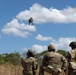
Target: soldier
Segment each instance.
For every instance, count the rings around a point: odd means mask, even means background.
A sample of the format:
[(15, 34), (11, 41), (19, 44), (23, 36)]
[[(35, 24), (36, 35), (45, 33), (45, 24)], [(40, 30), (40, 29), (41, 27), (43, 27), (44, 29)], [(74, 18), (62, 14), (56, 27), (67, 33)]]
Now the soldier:
[(68, 67), (68, 75), (76, 75), (76, 42), (72, 42), (68, 45), (71, 47), (71, 50), (68, 52), (66, 57), (69, 64)]
[(29, 20), (28, 19), (29, 25), (31, 24), (34, 25), (33, 22), (33, 18), (31, 16)]
[(38, 67), (36, 60), (34, 57), (35, 56), (33, 51), (29, 50), (28, 50), (27, 54), (27, 58), (24, 59), (24, 58), (21, 59), (21, 63), (23, 68), (23, 75), (36, 75), (36, 71)]
[(61, 71), (62, 73), (61, 69), (63, 69), (66, 73), (67, 67), (67, 62), (65, 58), (65, 57), (60, 54), (56, 52), (55, 53), (55, 49), (54, 45), (50, 44), (48, 47), (48, 51), (50, 52), (47, 52), (44, 56), (42, 61), (42, 65), (40, 67), (39, 75), (44, 75), (44, 71), (45, 71), (53, 75), (61, 75)]

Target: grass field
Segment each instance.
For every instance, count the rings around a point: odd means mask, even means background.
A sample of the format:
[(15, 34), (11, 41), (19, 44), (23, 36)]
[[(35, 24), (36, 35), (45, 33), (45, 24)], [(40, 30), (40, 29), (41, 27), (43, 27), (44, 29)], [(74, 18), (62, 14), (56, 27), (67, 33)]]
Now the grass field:
[[(20, 65), (16, 66), (7, 64), (3, 65), (0, 64), (0, 75), (23, 75), (22, 72), (23, 69), (22, 66), (18, 66)], [(36, 72), (36, 75), (40, 74), (39, 73), (39, 67)], [(44, 75), (52, 75), (50, 74), (45, 72)], [(63, 72), (62, 75), (65, 75)]]

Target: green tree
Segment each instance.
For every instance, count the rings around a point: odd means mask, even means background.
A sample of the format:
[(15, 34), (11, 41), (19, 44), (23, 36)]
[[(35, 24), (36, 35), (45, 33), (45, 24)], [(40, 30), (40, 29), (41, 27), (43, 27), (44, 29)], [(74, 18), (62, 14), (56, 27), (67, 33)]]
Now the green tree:
[(4, 55), (2, 54), (0, 54), (0, 63), (4, 63)]
[(21, 60), (21, 58), (20, 53), (16, 52), (14, 53), (7, 54), (9, 53), (4, 54), (5, 58), (4, 59), (5, 62), (11, 63), (15, 65), (19, 65)]
[(57, 52), (63, 55), (63, 56), (67, 56), (66, 55), (67, 52), (64, 50), (58, 50)]

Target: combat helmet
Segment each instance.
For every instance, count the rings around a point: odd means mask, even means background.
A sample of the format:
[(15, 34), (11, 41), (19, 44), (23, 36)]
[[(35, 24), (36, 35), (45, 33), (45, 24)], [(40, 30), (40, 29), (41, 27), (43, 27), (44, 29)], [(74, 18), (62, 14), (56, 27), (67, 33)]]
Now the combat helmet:
[(55, 46), (52, 44), (51, 43), (48, 47), (48, 51), (55, 51)]
[(32, 50), (28, 50), (27, 55), (27, 57), (34, 57), (35, 56), (35, 52)]
[(76, 47), (76, 41), (75, 43), (74, 41), (70, 43), (69, 46), (72, 47)]

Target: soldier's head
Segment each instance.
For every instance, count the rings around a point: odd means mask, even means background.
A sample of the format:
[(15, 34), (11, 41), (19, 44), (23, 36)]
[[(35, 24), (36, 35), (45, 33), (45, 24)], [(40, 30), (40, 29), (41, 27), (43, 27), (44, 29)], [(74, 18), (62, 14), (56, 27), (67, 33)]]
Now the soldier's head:
[(51, 43), (48, 47), (48, 51), (51, 52), (51, 51), (55, 51), (55, 46), (52, 44)]
[(32, 50), (28, 50), (27, 55), (27, 57), (34, 57), (35, 55), (33, 51)]
[(76, 42), (72, 41), (74, 42), (72, 42), (68, 45), (73, 49), (75, 49), (76, 47)]

